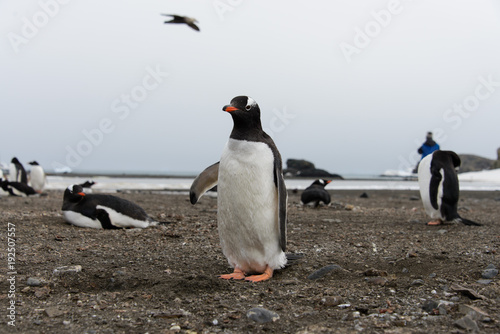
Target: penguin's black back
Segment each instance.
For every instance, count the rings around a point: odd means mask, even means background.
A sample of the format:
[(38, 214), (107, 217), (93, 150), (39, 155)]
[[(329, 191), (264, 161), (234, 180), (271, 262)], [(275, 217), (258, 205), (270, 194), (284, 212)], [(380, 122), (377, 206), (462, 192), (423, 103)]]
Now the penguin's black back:
[(326, 183), (322, 184), (316, 181), (304, 190), (301, 196), (301, 201), (305, 204), (312, 202), (316, 202), (317, 205), (321, 201), (326, 204), (330, 204), (331, 198), (329, 192), (325, 189)]
[[(439, 190), (439, 183), (444, 176), (442, 187), (442, 201), (440, 211), (447, 221), (450, 221), (459, 217), (457, 212), (459, 196), (459, 183), (455, 167), (459, 167), (461, 163), (459, 156), (455, 152), (449, 151), (434, 151), (431, 163), (431, 171), (430, 196), (432, 206), (437, 209), (438, 205), (437, 198)], [(441, 174), (441, 170), (443, 171), (443, 175)]]

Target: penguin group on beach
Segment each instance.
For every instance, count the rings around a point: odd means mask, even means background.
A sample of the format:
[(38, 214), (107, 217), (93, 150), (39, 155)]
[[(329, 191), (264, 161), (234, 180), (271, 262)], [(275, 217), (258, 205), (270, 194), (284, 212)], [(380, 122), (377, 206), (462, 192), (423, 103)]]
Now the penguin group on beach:
[(70, 185), (64, 192), (62, 211), (64, 219), (69, 223), (81, 227), (100, 228), (107, 229), (130, 228), (144, 228), (159, 224), (153, 219), (138, 205), (127, 200), (112, 195), (102, 194), (84, 194), (82, 185)]
[(447, 151), (437, 150), (422, 159), (418, 167), (418, 179), (421, 198), (426, 212), (433, 220), (427, 223), (427, 225), (439, 225), (445, 222), (460, 222), (466, 225), (482, 225), (478, 223), (461, 217), (458, 213), (459, 185), (456, 169), (461, 165), (461, 161), (458, 155), (452, 151)]
[(286, 250), (287, 193), (283, 177), (281, 156), (271, 137), (264, 132), (261, 125), (259, 105), (251, 97), (237, 96), (231, 100), (230, 104), (223, 107), (223, 110), (231, 115), (233, 122), (233, 129), (219, 161), (205, 169), (194, 181), (190, 190), (191, 203), (195, 204), (206, 191), (217, 184), (218, 194), (217, 200), (218, 208), (217, 213), (218, 229), (222, 250), (230, 265), (234, 268), (233, 273), (218, 276), (223, 279), (245, 280), (255, 282), (266, 280), (272, 278), (274, 270), (283, 268), (287, 262)]

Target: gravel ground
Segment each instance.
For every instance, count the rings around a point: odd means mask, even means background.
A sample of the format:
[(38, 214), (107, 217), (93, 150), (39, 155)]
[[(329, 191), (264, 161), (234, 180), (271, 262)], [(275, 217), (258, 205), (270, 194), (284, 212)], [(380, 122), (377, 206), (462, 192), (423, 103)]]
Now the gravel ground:
[[(300, 192), (289, 195), (288, 252), (305, 254), (297, 263), (277, 272), (270, 281), (255, 283), (219, 280), (216, 275), (232, 272), (220, 249), (216, 224), (216, 198), (204, 196), (195, 207), (189, 203), (188, 196), (147, 192), (133, 192), (116, 194), (140, 205), (152, 216), (169, 224), (141, 230), (97, 230), (74, 227), (65, 223), (61, 215), (62, 191), (49, 191), (46, 196), (29, 198), (1, 197), (0, 204), (2, 212), (0, 296), (3, 311), (0, 320), (0, 333), (218, 333), (467, 333), (475, 330), (485, 333), (500, 333), (500, 290), (498, 280), (500, 229), (498, 222), (500, 194), (496, 192), (462, 192), (458, 210), (462, 216), (483, 223), (481, 227), (460, 225), (425, 226), (427, 219), (416, 191), (368, 191), (369, 198), (360, 198), (362, 191), (332, 191), (332, 205), (315, 208), (300, 206)], [(15, 263), (8, 269), (8, 227), (15, 227)], [(14, 315), (8, 318), (11, 300), (16, 300)]]

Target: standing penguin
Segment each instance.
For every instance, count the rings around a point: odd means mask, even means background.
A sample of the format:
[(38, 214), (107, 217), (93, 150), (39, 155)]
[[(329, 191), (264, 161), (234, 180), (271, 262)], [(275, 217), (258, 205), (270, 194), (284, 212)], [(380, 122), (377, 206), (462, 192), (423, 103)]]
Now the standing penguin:
[(331, 180), (317, 179), (308, 187), (304, 190), (301, 196), (301, 200), (303, 204), (307, 204), (314, 201), (314, 207), (318, 207), (321, 200), (325, 204), (329, 204), (331, 200), (330, 195), (324, 187), (331, 182)]
[(27, 185), (28, 184), (27, 175), (25, 170), (23, 166), (15, 156), (11, 161), (10, 167), (9, 170), (9, 181), (12, 182), (18, 182), (23, 183)]
[[(243, 279), (254, 282), (270, 279), (275, 269), (283, 268), (288, 261), (284, 252), (286, 244), (287, 194), (283, 177), (281, 156), (272, 139), (262, 129), (260, 118), (260, 108), (252, 98), (245, 96), (239, 96), (232, 99), (230, 104), (222, 108), (231, 115), (234, 123), (230, 137), (223, 151), (220, 161), (204, 170), (193, 182), (190, 192), (191, 203), (195, 204), (206, 191), (217, 184), (218, 188), (218, 210), (217, 214), (219, 235), (223, 252), (234, 269), (234, 273), (218, 276), (223, 279)], [(256, 274), (251, 276), (246, 274)]]
[(466, 225), (481, 225), (481, 224), (460, 217), (457, 211), (457, 206), (459, 198), (459, 183), (456, 170), (460, 165), (461, 161), (458, 155), (452, 151), (445, 151), (437, 150), (423, 158), (420, 163), (418, 169), (418, 179), (422, 201), (426, 212), (433, 220), (427, 223), (427, 225), (439, 225), (445, 221), (455, 221), (460, 222)]
[(103, 194), (85, 194), (81, 185), (71, 185), (64, 191), (62, 210), (64, 219), (69, 223), (81, 227), (102, 228), (106, 229), (127, 228), (144, 228), (159, 224), (148, 216), (146, 212), (138, 205), (129, 201), (115, 196)]
[(45, 186), (46, 180), (46, 175), (42, 167), (42, 166), (39, 165), (37, 161), (33, 161), (28, 163), (33, 167), (31, 167), (30, 176), (30, 183), (32, 188), (40, 194), (43, 190)]

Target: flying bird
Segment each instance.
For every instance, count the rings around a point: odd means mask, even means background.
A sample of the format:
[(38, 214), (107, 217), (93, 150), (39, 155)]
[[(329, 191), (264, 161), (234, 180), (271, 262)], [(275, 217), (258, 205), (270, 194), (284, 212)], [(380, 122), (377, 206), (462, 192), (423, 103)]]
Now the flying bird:
[(163, 22), (166, 24), (167, 23), (173, 23), (186, 24), (193, 29), (197, 31), (200, 31), (199, 27), (194, 23), (198, 23), (199, 22), (195, 19), (190, 17), (177, 15), (169, 14), (160, 14), (166, 16), (171, 16), (172, 20)]

